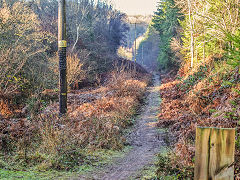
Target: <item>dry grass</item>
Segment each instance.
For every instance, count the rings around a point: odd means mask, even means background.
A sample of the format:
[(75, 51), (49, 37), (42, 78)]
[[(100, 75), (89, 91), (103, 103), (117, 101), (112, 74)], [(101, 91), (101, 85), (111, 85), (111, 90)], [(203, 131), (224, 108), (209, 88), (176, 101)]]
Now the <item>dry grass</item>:
[[(143, 97), (147, 83), (149, 77), (143, 80), (136, 79), (129, 73), (119, 73), (115, 72), (111, 74), (111, 75), (106, 86), (92, 92), (96, 93), (90, 102), (83, 103), (76, 107), (74, 101), (78, 101), (76, 99), (72, 99), (73, 101), (69, 106), (69, 113), (68, 115), (71, 120), (70, 123), (73, 128), (74, 134), (79, 137), (79, 139), (90, 147), (119, 149), (123, 146), (124, 140), (121, 133), (123, 129), (130, 124), (131, 118), (135, 112), (139, 104), (139, 100)], [(77, 95), (76, 98), (80, 98)]]
[(89, 52), (85, 50), (81, 50), (78, 54), (68, 55), (67, 58), (67, 67), (68, 83), (69, 85), (73, 85), (76, 82), (78, 82), (86, 78), (87, 73), (86, 70), (83, 69), (83, 67), (86, 62), (88, 58), (90, 53)]
[(2, 98), (0, 98), (0, 118), (2, 116), (9, 117), (13, 115), (13, 113), (7, 100)]
[[(84, 162), (84, 155), (79, 153), (79, 149), (121, 149), (125, 143), (125, 139), (123, 135), (123, 131), (128, 126), (132, 124), (132, 119), (139, 105), (149, 81), (150, 81), (150, 76), (146, 74), (133, 74), (125, 72), (113, 72), (108, 77), (107, 83), (103, 86), (95, 89), (72, 91), (68, 96), (68, 115), (64, 118), (58, 118), (58, 103), (53, 103), (49, 106), (40, 114), (30, 121), (25, 118), (18, 119), (4, 118), (1, 119), (0, 134), (0, 151), (5, 153), (7, 152), (12, 153), (16, 150), (15, 154), (17, 154), (28, 162), (32, 161), (34, 154), (45, 154), (48, 158), (37, 155), (37, 159), (40, 158), (38, 165), (39, 169), (48, 169), (50, 168), (67, 170)], [(70, 161), (70, 165), (64, 163)], [(76, 161), (70, 157), (74, 157)]]

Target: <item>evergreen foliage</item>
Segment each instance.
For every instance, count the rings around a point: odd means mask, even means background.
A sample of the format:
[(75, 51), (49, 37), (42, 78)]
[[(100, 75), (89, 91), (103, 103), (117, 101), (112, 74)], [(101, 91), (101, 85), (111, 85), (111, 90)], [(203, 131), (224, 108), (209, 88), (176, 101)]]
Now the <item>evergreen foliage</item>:
[(239, 67), (240, 67), (240, 50), (239, 52), (240, 46), (240, 36), (238, 31), (237, 35), (232, 35), (228, 34), (227, 37), (230, 42), (231, 42), (231, 46), (226, 49), (227, 51), (226, 56), (228, 59), (227, 63), (233, 66), (234, 68)]
[(159, 2), (157, 12), (155, 12), (155, 14), (153, 18), (153, 27), (159, 32), (160, 42), (160, 49), (158, 58), (160, 69), (167, 69), (175, 64), (175, 56), (171, 49), (171, 42), (173, 38), (178, 36), (178, 27), (180, 26), (179, 21), (179, 19), (183, 19), (179, 9), (175, 6), (175, 2), (172, 0), (164, 0)]

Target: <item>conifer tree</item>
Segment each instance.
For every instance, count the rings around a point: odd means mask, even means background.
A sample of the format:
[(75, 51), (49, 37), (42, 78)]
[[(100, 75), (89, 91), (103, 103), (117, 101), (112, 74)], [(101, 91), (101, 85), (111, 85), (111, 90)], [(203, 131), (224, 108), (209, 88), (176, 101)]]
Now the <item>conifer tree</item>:
[(180, 26), (179, 21), (182, 17), (182, 16), (179, 9), (175, 6), (175, 2), (172, 0), (161, 0), (158, 5), (158, 9), (153, 18), (153, 27), (159, 32), (160, 40), (160, 50), (158, 60), (160, 65), (160, 69), (166, 69), (174, 65), (175, 63), (175, 58), (170, 46), (173, 37), (177, 37), (178, 35), (178, 27)]

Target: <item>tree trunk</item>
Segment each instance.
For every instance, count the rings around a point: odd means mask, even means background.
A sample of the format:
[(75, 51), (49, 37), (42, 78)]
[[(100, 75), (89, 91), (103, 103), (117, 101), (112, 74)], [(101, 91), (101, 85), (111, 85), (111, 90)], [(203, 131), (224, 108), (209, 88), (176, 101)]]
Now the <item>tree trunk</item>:
[(189, 21), (191, 29), (191, 41), (190, 45), (191, 59), (191, 67), (193, 67), (194, 55), (194, 36), (193, 38), (194, 31), (193, 22), (191, 16), (191, 2), (192, 1), (188, 0), (189, 15)]

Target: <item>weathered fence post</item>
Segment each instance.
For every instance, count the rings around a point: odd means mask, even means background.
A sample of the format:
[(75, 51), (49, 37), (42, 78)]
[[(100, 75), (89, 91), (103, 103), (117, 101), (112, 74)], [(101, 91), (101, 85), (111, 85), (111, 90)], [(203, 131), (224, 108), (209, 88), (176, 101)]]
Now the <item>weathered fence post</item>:
[(217, 128), (197, 127), (196, 132), (196, 144), (195, 163), (194, 180), (234, 180), (234, 162), (235, 140), (235, 129), (227, 128)]

